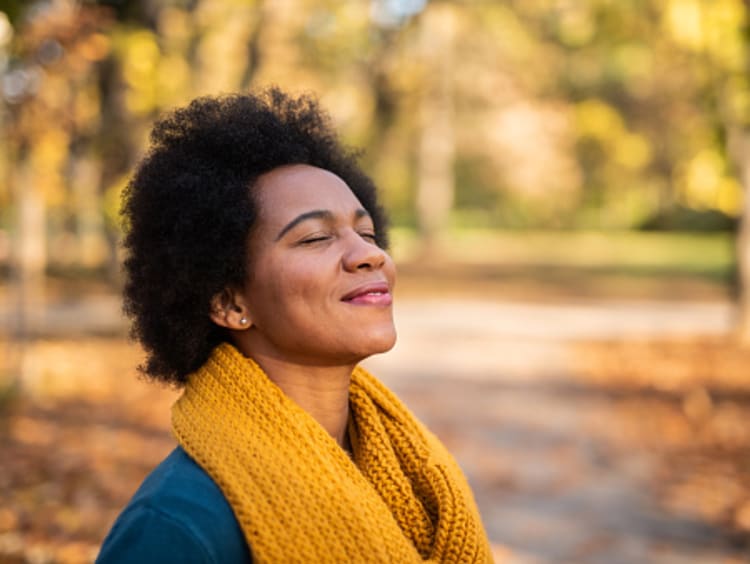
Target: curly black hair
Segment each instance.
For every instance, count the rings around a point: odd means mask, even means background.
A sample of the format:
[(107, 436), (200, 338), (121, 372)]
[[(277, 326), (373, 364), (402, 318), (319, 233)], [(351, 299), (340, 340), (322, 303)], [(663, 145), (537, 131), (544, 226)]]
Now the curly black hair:
[(331, 171), (343, 179), (373, 219), (378, 246), (387, 248), (386, 215), (378, 203), (375, 185), (357, 164), (357, 153), (341, 145), (328, 116), (311, 95), (293, 97), (274, 87), (255, 94), (240, 94), (199, 98), (159, 119), (150, 134), (151, 145), (124, 192), (122, 213), (126, 233), (124, 245), (127, 254), (125, 262), (124, 311), (132, 320), (131, 336), (140, 342), (148, 356), (140, 369), (150, 378), (178, 385), (184, 384), (189, 374), (201, 366), (218, 343), (228, 339), (226, 330), (213, 323), (209, 316), (212, 297), (228, 287), (241, 287), (247, 278), (247, 239), (257, 213), (252, 187), (259, 176), (282, 165), (306, 164)]

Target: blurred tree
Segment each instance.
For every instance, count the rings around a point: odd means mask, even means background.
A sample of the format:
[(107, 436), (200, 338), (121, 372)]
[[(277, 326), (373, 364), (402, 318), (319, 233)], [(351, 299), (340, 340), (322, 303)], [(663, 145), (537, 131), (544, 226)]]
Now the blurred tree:
[(456, 20), (455, 7), (449, 2), (433, 2), (421, 16), (419, 28), (420, 56), (422, 67), (419, 101), (420, 111), (418, 118), (419, 139), (417, 153), (417, 181), (416, 204), (417, 222), (421, 232), (425, 256), (432, 253), (436, 237), (446, 228), (454, 200), (455, 176), (454, 87), (454, 44), (456, 32)]
[[(744, 193), (741, 218), (738, 225), (736, 243), (738, 301), (739, 309), (737, 332), (740, 343), (750, 348), (750, 1), (744, 0), (742, 17), (733, 18), (725, 17), (722, 22), (728, 29), (714, 40), (714, 48), (724, 61), (728, 68), (728, 75), (720, 86), (721, 101), (720, 110), (726, 129), (726, 140), (728, 153), (737, 172)], [(732, 47), (727, 47), (724, 42), (729, 38), (733, 38)]]
[[(617, 3), (606, 0), (509, 0), (503, 3), (432, 0), (282, 0), (185, 0), (87, 1), (62, 1), (1, 4), (14, 35), (9, 47), (0, 46), (5, 125), (8, 133), (2, 174), (15, 177), (13, 200), (30, 234), (23, 255), (45, 264), (45, 252), (58, 266), (90, 268), (108, 257), (110, 273), (116, 273), (118, 195), (144, 143), (148, 127), (159, 112), (199, 95), (276, 83), (292, 91), (317, 91), (348, 143), (368, 147), (364, 162), (383, 188), (386, 202), (399, 223), (419, 226), (426, 241), (452, 221), (488, 227), (637, 228), (684, 210), (689, 221), (705, 212), (728, 218), (739, 217), (743, 201), (739, 179), (745, 167), (748, 102), (746, 7), (741, 0), (638, 0)], [(52, 13), (93, 14), (97, 9), (99, 29), (70, 23), (60, 38), (30, 31), (48, 26)], [(21, 191), (23, 183), (45, 188)], [(7, 188), (0, 198), (12, 199)]]
[(743, 212), (738, 226), (736, 243), (738, 306), (737, 336), (741, 344), (746, 347), (750, 347), (750, 128), (746, 125), (733, 124), (730, 133), (730, 146), (734, 162), (737, 168), (744, 191)]
[[(99, 224), (101, 215), (92, 196), (90, 144), (86, 141), (95, 125), (97, 115), (90, 111), (92, 91), (91, 67), (102, 55), (103, 30), (110, 24), (106, 14), (94, 7), (81, 10), (72, 3), (60, 2), (47, 5), (38, 5), (34, 17), (19, 18), (10, 51), (11, 55), (5, 63), (2, 90), (6, 110), (3, 114), (4, 146), (15, 212), (13, 259), (15, 265), (16, 313), (14, 327), (15, 339), (22, 347), (31, 334), (40, 330), (40, 304), (44, 299), (44, 277), (48, 253), (48, 226), (55, 223), (72, 224), (81, 236), (75, 249), (86, 250), (86, 233), (90, 223)], [(13, 370), (18, 376), (28, 371), (24, 355), (19, 354), (21, 365)], [(70, 252), (62, 238), (54, 251)]]

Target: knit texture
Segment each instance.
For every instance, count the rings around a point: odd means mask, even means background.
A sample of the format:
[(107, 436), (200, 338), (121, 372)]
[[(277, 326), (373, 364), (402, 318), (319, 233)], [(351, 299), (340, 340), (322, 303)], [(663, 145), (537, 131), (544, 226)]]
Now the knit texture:
[(219, 486), (231, 506), (257, 562), (492, 562), (489, 546), (471, 491), (457, 464), (436, 437), (426, 430), (396, 397), (362, 367), (354, 368), (350, 388), (350, 436), (354, 449), (353, 460), (319, 424), (280, 390), (253, 360), (244, 357), (230, 344), (221, 344), (213, 352), (207, 363), (192, 375), (172, 411), (173, 430), (180, 444)]

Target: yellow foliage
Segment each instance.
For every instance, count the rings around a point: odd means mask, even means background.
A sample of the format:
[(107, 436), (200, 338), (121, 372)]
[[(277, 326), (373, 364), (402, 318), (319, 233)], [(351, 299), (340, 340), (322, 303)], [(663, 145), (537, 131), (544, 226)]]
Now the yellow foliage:
[(0, 10), (0, 48), (4, 47), (10, 43), (14, 35), (14, 31), (9, 19), (6, 13)]
[(729, 177), (723, 177), (719, 183), (717, 193), (716, 207), (725, 214), (733, 216), (739, 216), (743, 207), (743, 203), (744, 193), (740, 184), (735, 178)]
[(663, 26), (668, 35), (679, 45), (694, 51), (707, 51), (714, 61), (727, 69), (742, 70), (746, 57), (745, 41), (743, 37), (743, 28), (745, 21), (745, 7), (740, 0), (669, 0), (664, 12)]
[(62, 174), (64, 163), (67, 157), (69, 136), (62, 128), (48, 128), (42, 132), (35, 142), (31, 151), (31, 166), (34, 176), (35, 188), (41, 191), (45, 196), (46, 203), (51, 206), (61, 205), (65, 199)]
[(615, 148), (614, 159), (616, 163), (626, 168), (633, 170), (638, 170), (643, 168), (650, 162), (652, 155), (652, 149), (648, 140), (640, 134), (626, 132), (617, 138)]
[(120, 177), (109, 186), (105, 191), (102, 203), (104, 218), (112, 226), (120, 226), (119, 214), (123, 192), (128, 183), (129, 175), (125, 174)]
[(703, 11), (704, 17), (703, 21), (706, 47), (714, 60), (725, 68), (737, 71), (742, 71), (746, 63), (746, 48), (744, 36), (745, 8), (740, 0), (713, 0), (705, 4)]
[(624, 123), (620, 115), (617, 110), (603, 101), (598, 99), (589, 99), (576, 105), (575, 113), (578, 130), (580, 135), (594, 138), (603, 141), (608, 141), (620, 135), (624, 129)]
[(563, 9), (558, 22), (558, 31), (561, 41), (566, 45), (572, 47), (578, 47), (587, 44), (593, 37), (596, 31), (595, 23), (590, 10), (582, 3), (570, 3)]
[(687, 204), (692, 207), (703, 208), (711, 208), (715, 201), (717, 188), (722, 177), (723, 167), (723, 160), (716, 150), (710, 149), (704, 149), (687, 162), (681, 176), (682, 192)]
[(130, 35), (129, 39), (124, 71), (126, 79), (131, 83), (153, 72), (160, 56), (159, 49), (155, 36), (151, 32), (144, 30), (140, 30)]
[(410, 181), (410, 172), (407, 164), (397, 153), (386, 153), (384, 158), (380, 159), (376, 164), (375, 170), (375, 174), (378, 185), (382, 187), (384, 199), (390, 209), (401, 210), (408, 209), (411, 204), (413, 196), (413, 192)]
[[(640, 43), (625, 43), (615, 48), (613, 62), (621, 74), (629, 81), (639, 81), (648, 80), (652, 76), (654, 55), (652, 49), (645, 45)], [(629, 82), (626, 86), (632, 88)]]
[(578, 104), (575, 111), (576, 121), (579, 136), (592, 138), (598, 141), (609, 154), (613, 163), (629, 170), (637, 171), (642, 169), (651, 162), (653, 152), (649, 140), (642, 135), (629, 131), (620, 113), (613, 107), (600, 99), (589, 99)]
[(513, 56), (520, 60), (530, 60), (534, 52), (538, 47), (536, 39), (520, 19), (516, 11), (501, 3), (487, 3), (486, 11), (482, 14), (487, 26), (495, 36), (495, 40), (500, 43), (500, 48), (508, 51), (508, 56)]
[(157, 82), (158, 102), (160, 107), (168, 107), (188, 102), (191, 97), (189, 85), (191, 76), (191, 70), (185, 58), (179, 54), (164, 56), (159, 63), (159, 69), (155, 79)]
[(746, 127), (750, 124), (750, 78), (745, 72), (731, 74), (726, 81), (723, 96), (724, 109), (726, 110), (726, 116), (731, 120)]
[(702, 8), (700, 0), (668, 0), (664, 12), (663, 26), (665, 31), (677, 44), (690, 49), (699, 50), (704, 47), (704, 30)]
[(362, 3), (353, 2), (349, 3), (344, 3), (336, 13), (336, 18), (337, 26), (342, 30), (359, 30), (366, 31), (370, 23), (370, 14), (368, 9)]
[(157, 107), (156, 73), (161, 55), (156, 38), (152, 32), (143, 29), (127, 34), (124, 38), (123, 74), (128, 85), (128, 90), (126, 96), (126, 103), (129, 110), (137, 115), (143, 115), (149, 113)]
[(698, 209), (715, 209), (731, 215), (739, 215), (742, 205), (742, 191), (738, 182), (726, 174), (724, 159), (718, 150), (712, 148), (702, 150), (689, 160), (676, 169), (678, 188), (684, 202), (687, 206)]

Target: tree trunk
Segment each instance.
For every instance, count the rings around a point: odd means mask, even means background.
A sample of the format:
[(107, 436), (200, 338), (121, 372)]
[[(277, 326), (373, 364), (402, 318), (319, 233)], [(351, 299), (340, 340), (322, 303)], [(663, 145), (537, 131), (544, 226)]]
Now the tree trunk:
[(99, 163), (90, 156), (73, 154), (71, 158), (73, 162), (70, 168), (71, 188), (72, 201), (74, 206), (76, 245), (77, 253), (75, 259), (78, 266), (87, 269), (91, 269), (102, 266), (108, 258), (105, 251), (104, 218), (102, 211), (102, 197), (99, 192), (98, 180), (100, 176)]
[(455, 146), (452, 70), (453, 46), (455, 31), (455, 17), (452, 6), (447, 3), (439, 3), (428, 8), (422, 16), (420, 38), (425, 72), (420, 105), (420, 129), (418, 153), (418, 171), (416, 205), (417, 218), (425, 254), (431, 254), (434, 250), (439, 233), (446, 227), (454, 198), (455, 176), (454, 172)]
[(28, 346), (34, 336), (43, 327), (44, 289), (45, 284), (46, 250), (45, 230), (46, 215), (43, 197), (35, 185), (33, 171), (25, 150), (21, 150), (12, 178), (13, 186), (13, 197), (17, 210), (16, 217), (14, 251), (12, 259), (13, 267), (13, 283), (15, 291), (15, 313), (13, 323), (13, 340), (15, 348), (11, 355), (12, 368), (15, 378), (14, 387), (22, 391), (24, 382), (35, 377), (34, 362)]
[(43, 196), (34, 185), (33, 171), (28, 160), (24, 159), (18, 168), (15, 185), (18, 214), (17, 236), (18, 238), (16, 263), (19, 285), (18, 316), (17, 321), (18, 335), (25, 339), (40, 329), (42, 303), (44, 299), (44, 277), (46, 262), (45, 220), (46, 216)]
[(738, 295), (738, 312), (737, 335), (740, 344), (746, 347), (750, 347), (750, 132), (744, 130), (740, 131), (732, 131), (730, 139), (733, 149), (735, 163), (737, 167), (744, 194), (742, 215), (739, 224), (736, 240), (737, 279)]
[[(741, 346), (750, 348), (750, 132), (747, 121), (747, 116), (743, 115), (740, 120), (732, 120), (727, 128), (728, 136), (728, 149), (729, 155), (736, 168), (743, 192), (743, 204), (735, 244), (737, 275), (737, 314), (736, 337)], [(745, 33), (744, 38), (746, 71), (750, 61), (750, 44)], [(744, 0), (745, 12), (745, 26), (750, 22), (750, 0)], [(726, 114), (732, 115), (731, 111)]]
[[(107, 192), (127, 174), (132, 166), (136, 156), (134, 125), (135, 120), (127, 114), (124, 94), (126, 89), (122, 75), (121, 63), (114, 53), (99, 63), (96, 69), (98, 84), (100, 108), (100, 123), (95, 142), (99, 148), (100, 156), (98, 164), (98, 201), (104, 198)], [(109, 280), (117, 285), (121, 283), (120, 259), (118, 251), (120, 234), (117, 226), (104, 221), (103, 232), (108, 249), (107, 270)]]

